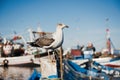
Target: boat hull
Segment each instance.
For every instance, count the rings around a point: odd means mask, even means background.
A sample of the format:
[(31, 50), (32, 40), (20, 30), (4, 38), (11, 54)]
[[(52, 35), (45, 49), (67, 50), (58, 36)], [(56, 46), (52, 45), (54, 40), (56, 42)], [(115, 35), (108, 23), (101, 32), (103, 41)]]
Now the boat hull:
[[(114, 58), (112, 59), (111, 57), (108, 57), (104, 58), (96, 58), (92, 60), (95, 61), (103, 65), (111, 67), (120, 67), (120, 58)], [(81, 64), (89, 60), (87, 59), (80, 59), (76, 60), (71, 60), (74, 62), (80, 65)]]
[[(104, 80), (108, 80), (106, 79), (107, 77), (108, 79), (107, 75), (104, 74), (104, 75), (101, 74), (103, 73), (98, 73), (91, 70), (93, 69), (88, 70), (84, 68), (81, 67), (75, 63), (67, 60), (65, 60), (64, 63), (64, 76), (63, 74), (64, 80), (97, 80), (102, 79), (102, 76), (103, 78), (104, 76)], [(106, 77), (105, 79), (105, 76), (107, 76)]]
[(0, 58), (0, 66), (6, 66), (4, 65), (11, 66), (37, 66), (39, 64), (35, 64), (34, 60), (35, 61), (34, 55), (28, 55), (26, 56), (12, 57)]

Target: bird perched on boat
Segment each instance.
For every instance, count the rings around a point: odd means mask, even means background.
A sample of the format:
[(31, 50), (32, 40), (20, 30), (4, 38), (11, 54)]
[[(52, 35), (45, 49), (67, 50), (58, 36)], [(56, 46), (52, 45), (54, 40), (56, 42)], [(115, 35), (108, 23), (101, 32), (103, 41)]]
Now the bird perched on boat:
[[(44, 36), (39, 38), (37, 39), (33, 42), (29, 42), (27, 43), (34, 47), (38, 47), (46, 49), (55, 49), (59, 47), (63, 44), (64, 39), (64, 35), (63, 30), (64, 28), (68, 28), (68, 26), (64, 24), (58, 24), (56, 30), (57, 31), (52, 34), (52, 37), (44, 37)], [(44, 31), (44, 35), (46, 34)]]

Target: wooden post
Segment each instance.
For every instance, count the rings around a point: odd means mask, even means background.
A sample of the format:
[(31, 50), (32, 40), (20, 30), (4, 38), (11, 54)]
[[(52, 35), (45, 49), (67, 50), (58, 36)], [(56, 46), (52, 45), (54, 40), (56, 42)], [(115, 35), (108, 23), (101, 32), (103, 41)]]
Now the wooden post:
[(61, 72), (60, 76), (61, 74), (61, 79), (63, 80), (63, 63), (62, 65), (63, 58), (62, 60), (63, 54), (63, 50), (61, 45), (60, 50), (60, 74)]

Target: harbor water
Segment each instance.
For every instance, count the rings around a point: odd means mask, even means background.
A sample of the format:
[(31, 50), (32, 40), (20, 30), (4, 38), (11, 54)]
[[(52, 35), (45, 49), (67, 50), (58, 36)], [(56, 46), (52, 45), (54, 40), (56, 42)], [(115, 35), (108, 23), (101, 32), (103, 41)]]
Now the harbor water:
[(37, 69), (37, 71), (40, 71), (40, 67), (7, 67), (9, 68), (0, 67), (0, 80), (28, 80), (34, 69)]

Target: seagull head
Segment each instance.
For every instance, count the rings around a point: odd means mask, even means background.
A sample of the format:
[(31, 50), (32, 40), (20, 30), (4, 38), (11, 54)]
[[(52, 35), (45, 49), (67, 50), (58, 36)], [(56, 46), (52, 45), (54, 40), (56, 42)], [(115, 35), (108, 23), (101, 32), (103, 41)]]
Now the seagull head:
[(64, 24), (61, 23), (57, 25), (57, 27), (62, 29), (65, 28), (66, 28), (70, 27)]

